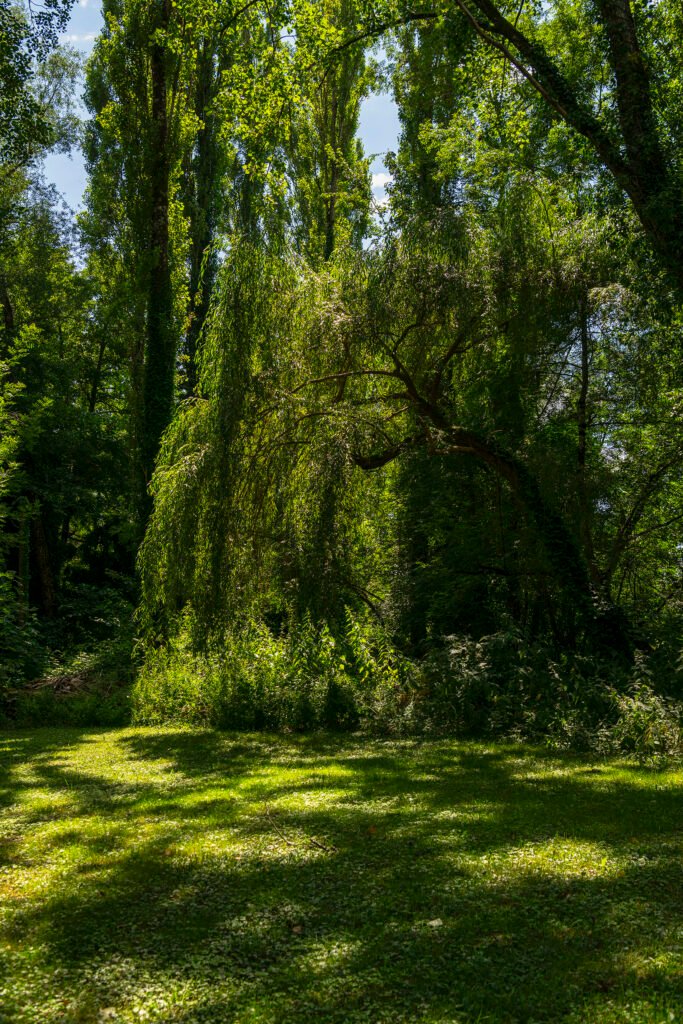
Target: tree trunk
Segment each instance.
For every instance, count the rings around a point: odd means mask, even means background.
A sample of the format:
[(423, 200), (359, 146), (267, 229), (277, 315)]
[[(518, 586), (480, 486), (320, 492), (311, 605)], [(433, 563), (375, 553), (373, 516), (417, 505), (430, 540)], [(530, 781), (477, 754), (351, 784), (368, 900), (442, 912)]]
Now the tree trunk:
[(169, 245), (170, 140), (167, 95), (167, 47), (163, 35), (169, 27), (171, 6), (170, 0), (155, 0), (158, 10), (157, 33), (151, 48), (150, 68), (152, 105), (151, 116), (152, 121), (150, 162), (151, 214), (149, 251), (150, 263), (148, 289), (143, 398), (143, 434), (142, 442), (144, 483), (149, 486), (162, 435), (172, 418), (176, 356), (177, 352), (173, 322), (173, 301)]
[(27, 623), (29, 604), (29, 572), (30, 550), (30, 534), (28, 514), (25, 501), (22, 502), (18, 523), (17, 556), (17, 603), (18, 609), (17, 620), (20, 627), (24, 627)]
[(197, 136), (196, 152), (189, 171), (189, 185), (186, 205), (190, 224), (190, 262), (189, 281), (191, 308), (189, 325), (185, 341), (185, 352), (187, 360), (184, 390), (187, 397), (196, 394), (198, 380), (197, 359), (198, 345), (210, 305), (217, 269), (217, 260), (212, 248), (214, 242), (218, 215), (218, 201), (222, 176), (221, 153), (217, 135), (217, 123), (211, 107), (220, 78), (220, 70), (215, 67), (216, 59), (214, 49), (209, 40), (204, 40), (199, 54), (195, 98), (195, 114), (203, 122)]
[(599, 0), (599, 7), (609, 46), (611, 62), (616, 81), (616, 100), (621, 130), (630, 171), (630, 187), (628, 191), (638, 215), (656, 250), (662, 254), (670, 267), (676, 271), (679, 281), (683, 280), (681, 262), (683, 258), (683, 212), (681, 208), (683, 197), (664, 156), (659, 137), (648, 72), (640, 47), (629, 0)]
[(595, 562), (586, 470), (588, 429), (588, 409), (590, 341), (587, 306), (584, 298), (580, 306), (581, 376), (580, 390), (577, 405), (577, 431), (578, 435), (577, 450), (577, 484), (581, 540), (592, 582), (595, 587), (599, 584), (599, 575)]
[(15, 326), (13, 306), (6, 282), (4, 278), (0, 278), (0, 304), (2, 305), (3, 317), (3, 324), (5, 332), (5, 348), (8, 349), (14, 335)]
[(38, 603), (46, 618), (53, 618), (57, 610), (57, 601), (54, 574), (42, 511), (37, 514), (32, 523), (33, 556), (35, 560), (36, 579), (38, 594)]

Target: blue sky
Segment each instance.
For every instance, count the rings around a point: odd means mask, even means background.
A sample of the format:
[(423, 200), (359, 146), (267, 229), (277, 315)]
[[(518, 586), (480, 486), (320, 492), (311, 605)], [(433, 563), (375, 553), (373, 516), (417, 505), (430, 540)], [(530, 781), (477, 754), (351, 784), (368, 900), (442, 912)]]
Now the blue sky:
[[(384, 159), (386, 150), (396, 150), (399, 127), (396, 107), (387, 95), (373, 95), (365, 101), (361, 114), (360, 134), (367, 154), (372, 154), (373, 191), (377, 200), (382, 201), (387, 178)], [(70, 157), (65, 155), (50, 155), (45, 162), (45, 171), (47, 179), (55, 184), (72, 208), (78, 208), (86, 183), (86, 177), (82, 159), (77, 152)], [(87, 55), (90, 51), (101, 26), (101, 0), (79, 0), (73, 11), (69, 25), (61, 40), (70, 43)]]

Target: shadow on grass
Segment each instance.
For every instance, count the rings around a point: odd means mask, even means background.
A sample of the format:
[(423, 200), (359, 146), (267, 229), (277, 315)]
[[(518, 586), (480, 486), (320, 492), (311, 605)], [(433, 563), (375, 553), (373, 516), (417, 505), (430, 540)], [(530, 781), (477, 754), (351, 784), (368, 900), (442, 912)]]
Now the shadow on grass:
[[(4, 754), (3, 792), (17, 801), (22, 786), (63, 797), (68, 827), (50, 831), (36, 840), (44, 858), (64, 856), (69, 845), (78, 852), (41, 900), (19, 902), (9, 919), (7, 939), (43, 949), (45, 969), (62, 971), (66, 990), (86, 987), (94, 1009), (72, 1019), (98, 1021), (99, 1008), (155, 986), (192, 995), (150, 1019), (166, 1021), (466, 1021), (513, 1022), (666, 1020), (682, 1006), (680, 945), (683, 917), (681, 854), (683, 793), (661, 776), (645, 777), (636, 770), (591, 767), (579, 758), (545, 755), (515, 747), (481, 748), (453, 743), (372, 742), (346, 737), (241, 737), (167, 730), (118, 733), (117, 748), (128, 772), (100, 772), (87, 753), (105, 737), (93, 732), (19, 738)], [(651, 1016), (618, 1016), (640, 1001)], [(22, 819), (35, 829), (51, 816), (29, 813)], [(16, 763), (28, 770), (27, 781), (15, 781)], [(21, 858), (15, 835), (8, 858)]]

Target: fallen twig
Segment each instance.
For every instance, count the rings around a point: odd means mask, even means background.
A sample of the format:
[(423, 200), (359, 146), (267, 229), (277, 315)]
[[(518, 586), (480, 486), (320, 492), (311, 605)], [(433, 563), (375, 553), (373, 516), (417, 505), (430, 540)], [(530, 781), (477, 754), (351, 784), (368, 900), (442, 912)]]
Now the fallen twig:
[(276, 822), (273, 813), (268, 805), (265, 805), (264, 815), (271, 827), (286, 844), (291, 847), (295, 847), (299, 845), (306, 844), (317, 848), (325, 852), (337, 852), (337, 848), (331, 844), (325, 844), (312, 837), (306, 837), (301, 843), (291, 840), (282, 830)]

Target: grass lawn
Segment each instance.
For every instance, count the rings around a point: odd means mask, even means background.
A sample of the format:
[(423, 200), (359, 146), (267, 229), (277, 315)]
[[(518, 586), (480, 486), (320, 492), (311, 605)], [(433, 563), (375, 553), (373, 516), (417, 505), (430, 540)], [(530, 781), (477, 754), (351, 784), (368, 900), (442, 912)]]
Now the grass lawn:
[(121, 730), (43, 730), (0, 734), (0, 1020), (5, 1024), (141, 1021), (219, 1024), (223, 1022), (528, 1022), (603, 1024), (683, 1021), (683, 772), (663, 773), (515, 747), (454, 742), (369, 741), (351, 737), (271, 737), (130, 728)]

